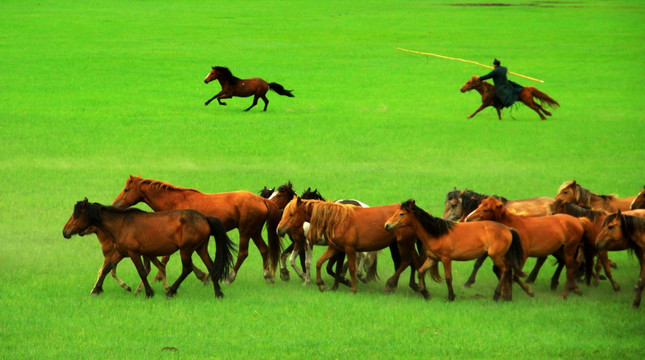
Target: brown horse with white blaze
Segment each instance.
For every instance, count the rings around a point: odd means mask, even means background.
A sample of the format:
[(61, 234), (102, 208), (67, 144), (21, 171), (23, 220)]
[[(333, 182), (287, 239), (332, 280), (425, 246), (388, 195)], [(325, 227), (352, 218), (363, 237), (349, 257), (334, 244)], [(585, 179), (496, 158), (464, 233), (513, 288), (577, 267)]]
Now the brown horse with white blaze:
[(212, 100), (216, 99), (220, 105), (227, 105), (221, 99), (236, 97), (254, 97), (252, 105), (244, 111), (248, 111), (255, 106), (260, 98), (264, 101), (264, 107), (263, 111), (266, 111), (269, 101), (266, 97), (266, 93), (270, 89), (281, 95), (289, 97), (294, 97), (291, 90), (286, 90), (282, 85), (275, 83), (269, 83), (260, 78), (240, 79), (234, 76), (228, 68), (219, 66), (213, 66), (212, 69), (204, 80), (206, 84), (214, 80), (218, 80), (222, 88), (222, 90), (203, 104), (208, 105)]
[[(227, 231), (237, 228), (239, 232), (239, 249), (236, 263), (226, 279), (228, 283), (233, 282), (242, 264), (248, 255), (249, 239), (253, 241), (258, 248), (262, 257), (265, 280), (269, 283), (273, 283), (274, 274), (278, 264), (281, 250), (281, 243), (276, 231), (277, 225), (280, 220), (280, 210), (274, 202), (247, 191), (241, 191), (207, 194), (194, 189), (178, 187), (165, 182), (131, 176), (127, 179), (124, 189), (113, 201), (113, 205), (119, 207), (129, 207), (143, 201), (155, 211), (164, 211), (178, 209), (194, 209), (206, 215), (219, 218)], [(268, 246), (263, 240), (262, 232), (265, 222), (267, 223)]]
[[(460, 89), (462, 93), (473, 90), (475, 90), (480, 93), (482, 100), (482, 105), (472, 114), (468, 116), (469, 119), (473, 117), (480, 111), (487, 107), (492, 106), (496, 109), (499, 120), (502, 120), (501, 115), (501, 110), (503, 107), (496, 102), (495, 86), (487, 82), (479, 80), (478, 76), (474, 76), (464, 84)], [(558, 102), (536, 88), (531, 86), (523, 88), (519, 95), (519, 101), (536, 112), (542, 120), (548, 119), (543, 115), (552, 116), (551, 112), (547, 111), (540, 103), (534, 101), (534, 97), (547, 106), (556, 107), (560, 106)]]
[[(562, 214), (540, 217), (526, 217), (513, 214), (499, 201), (490, 197), (482, 201), (478, 208), (467, 217), (466, 221), (491, 220), (499, 222), (509, 227), (516, 229), (520, 235), (524, 252), (524, 263), (528, 257), (546, 257), (557, 252), (561, 252), (565, 262), (567, 279), (564, 289), (561, 295), (565, 300), (570, 290), (580, 295), (581, 292), (576, 283), (576, 275), (578, 267), (576, 253), (585, 233), (585, 229), (578, 219), (570, 215)], [(593, 258), (591, 250), (583, 246), (586, 264), (588, 264), (587, 274), (590, 275)], [(533, 291), (515, 275), (514, 280), (532, 297)]]
[[(98, 203), (90, 203), (85, 199), (76, 203), (72, 215), (63, 228), (63, 236), (67, 238), (82, 232), (90, 226), (95, 226), (110, 235), (120, 256), (130, 257), (136, 268), (146, 289), (146, 297), (152, 297), (154, 293), (147, 280), (147, 273), (141, 261), (141, 256), (153, 257), (167, 255), (180, 251), (182, 263), (182, 273), (174, 284), (168, 289), (166, 296), (171, 297), (175, 295), (179, 286), (192, 270), (192, 255), (195, 251), (205, 264), (211, 276), (216, 297), (223, 297), (219, 283), (220, 278), (227, 272), (232, 260), (233, 243), (228, 238), (220, 219), (209, 217), (191, 209), (150, 213), (134, 208), (125, 209), (102, 205)], [(216, 248), (215, 260), (211, 260), (208, 251), (208, 241), (214, 235)], [(110, 261), (104, 267), (103, 278), (115, 264)]]
[(406, 232), (408, 236), (417, 237), (421, 240), (426, 257), (426, 261), (419, 270), (419, 282), (422, 292), (425, 288), (424, 273), (430, 268), (433, 279), (438, 280), (437, 261), (443, 262), (444, 274), (448, 290), (448, 301), (453, 301), (455, 296), (452, 284), (452, 261), (467, 261), (477, 259), (486, 253), (492, 260), (500, 273), (498, 285), (495, 290), (494, 300), (498, 300), (500, 296), (506, 300), (511, 300), (512, 294), (511, 280), (513, 271), (519, 276), (523, 276), (521, 269), (524, 259), (521, 241), (516, 231), (497, 222), (489, 221), (484, 221), (472, 223), (456, 223), (452, 221), (434, 217), (417, 206), (413, 200), (408, 200), (400, 205), (399, 209), (391, 216), (385, 224), (385, 230), (390, 231), (397, 229), (411, 229)]

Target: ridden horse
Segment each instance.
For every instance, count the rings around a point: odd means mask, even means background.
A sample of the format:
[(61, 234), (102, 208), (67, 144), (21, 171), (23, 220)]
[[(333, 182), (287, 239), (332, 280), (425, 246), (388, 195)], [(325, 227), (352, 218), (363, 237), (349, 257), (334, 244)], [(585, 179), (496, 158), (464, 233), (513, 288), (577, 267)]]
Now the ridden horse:
[(323, 264), (334, 255), (340, 252), (346, 253), (348, 261), (352, 293), (357, 292), (356, 271), (356, 253), (363, 251), (377, 251), (389, 246), (396, 242), (400, 256), (397, 272), (387, 281), (386, 292), (393, 290), (397, 284), (400, 273), (414, 262), (415, 267), (421, 266), (421, 261), (414, 247), (414, 241), (405, 242), (396, 240), (397, 236), (401, 236), (400, 230), (393, 233), (385, 231), (382, 225), (399, 204), (363, 208), (358, 206), (341, 204), (317, 200), (303, 200), (297, 197), (290, 202), (285, 209), (277, 231), (283, 235), (292, 229), (302, 227), (305, 222), (310, 222), (310, 228), (307, 234), (308, 241), (317, 241), (324, 238), (328, 246), (324, 254), (319, 258), (316, 264), (316, 283), (321, 291), (325, 291), (325, 285), (321, 277), (321, 269)]
[[(157, 212), (152, 213), (133, 208), (126, 209), (102, 205), (98, 203), (90, 203), (85, 199), (76, 203), (73, 213), (63, 228), (63, 237), (69, 238), (91, 226), (98, 228), (110, 236), (116, 249), (113, 257), (104, 267), (102, 277), (98, 282), (100, 287), (105, 276), (120, 258), (127, 256), (131, 258), (145, 286), (147, 299), (155, 295), (147, 280), (147, 273), (141, 261), (141, 256), (153, 257), (171, 254), (179, 250), (182, 262), (182, 273), (173, 285), (168, 290), (165, 296), (170, 297), (175, 295), (179, 286), (192, 270), (192, 254), (196, 252), (205, 264), (211, 277), (216, 297), (224, 297), (218, 281), (226, 274), (232, 262), (233, 244), (227, 236), (223, 225), (219, 219), (204, 215), (192, 209)], [(208, 241), (211, 235), (215, 238), (216, 254), (213, 261), (208, 252)]]
[[(455, 188), (446, 194), (445, 209), (441, 218), (455, 221), (459, 219), (462, 223), (468, 215), (478, 207), (482, 200), (490, 196), (482, 194), (467, 189), (463, 190), (459, 190)], [(548, 197), (540, 197), (518, 200), (510, 200), (493, 194), (492, 197), (500, 201), (512, 212), (525, 216), (543, 216), (552, 214), (552, 204), (554, 200)], [(476, 260), (472, 272), (464, 286), (468, 288), (475, 283), (478, 270), (488, 256), (485, 253), (481, 258)], [(537, 271), (534, 269), (526, 280), (526, 284), (532, 282), (532, 275)], [(543, 261), (547, 260), (544, 257)]]
[(577, 184), (575, 180), (570, 180), (565, 182), (559, 187), (558, 192), (554, 198), (561, 201), (573, 203), (579, 206), (594, 209), (601, 209), (612, 213), (618, 210), (629, 210), (631, 205), (636, 198), (635, 196), (624, 198), (617, 198), (613, 195), (598, 195), (591, 192), (585, 188)]
[[(106, 266), (111, 260), (117, 250), (113, 240), (108, 233), (95, 226), (89, 226), (78, 233), (81, 236), (96, 234), (97, 237), (101, 245), (102, 252), (104, 256), (104, 260), (102, 265), (98, 272), (98, 278), (91, 292), (92, 295), (97, 295), (103, 292), (102, 285), (104, 275), (102, 275)], [(150, 261), (160, 270), (165, 289), (168, 290), (169, 286), (166, 278), (165, 265), (159, 261), (156, 257), (148, 258), (146, 256), (144, 264), (148, 274), (150, 270)], [(116, 273), (116, 267), (121, 258), (119, 258), (118, 261), (114, 262), (111, 271), (110, 270), (111, 275), (120, 286), (128, 291), (132, 289), (118, 277)], [(135, 292), (139, 292), (143, 283), (141, 281)]]
[(439, 260), (443, 265), (445, 278), (448, 289), (448, 301), (453, 301), (455, 296), (452, 284), (451, 261), (466, 261), (480, 258), (483, 254), (487, 254), (499, 270), (500, 276), (494, 297), (497, 301), (501, 295), (505, 300), (511, 300), (512, 294), (512, 287), (511, 280), (513, 271), (520, 275), (524, 257), (521, 242), (516, 231), (496, 222), (486, 221), (471, 223), (456, 223), (452, 221), (434, 217), (416, 205), (414, 200), (409, 200), (400, 204), (400, 209), (395, 212), (387, 221), (384, 226), (388, 232), (398, 228), (409, 228), (408, 236), (417, 237), (421, 240), (426, 257), (425, 262), (419, 270), (419, 283), (422, 293), (426, 295), (424, 274), (430, 268), (433, 280), (440, 281), (437, 266)]
[[(499, 120), (502, 120), (501, 115), (501, 110), (503, 107), (499, 102), (495, 93), (494, 85), (488, 82), (479, 80), (478, 76), (474, 76), (464, 84), (460, 89), (462, 93), (473, 90), (478, 91), (482, 98), (482, 105), (472, 114), (468, 116), (469, 119), (473, 117), (480, 111), (487, 107), (492, 106), (496, 109)], [(546, 106), (555, 107), (560, 107), (558, 102), (536, 88), (532, 86), (528, 86), (523, 88), (519, 95), (518, 100), (536, 112), (542, 120), (547, 120), (543, 114), (550, 116), (553, 115), (548, 111), (539, 103), (534, 101), (534, 97)]]
[(638, 258), (641, 268), (638, 281), (635, 287), (636, 295), (632, 307), (637, 309), (640, 305), (642, 294), (645, 287), (645, 219), (637, 217), (622, 214), (619, 209), (617, 213), (608, 215), (603, 222), (603, 228), (596, 241), (596, 246), (601, 250), (606, 248), (612, 244), (619, 242), (626, 242), (628, 246), (632, 249)]
[[(131, 175), (126, 182), (124, 189), (113, 201), (113, 205), (119, 207), (129, 207), (143, 201), (155, 211), (162, 211), (178, 209), (194, 209), (206, 215), (220, 218), (227, 232), (237, 227), (239, 234), (239, 248), (236, 263), (226, 279), (227, 284), (233, 282), (242, 264), (248, 255), (249, 240), (253, 240), (261, 253), (265, 280), (269, 283), (273, 283), (274, 274), (279, 261), (281, 246), (280, 240), (276, 233), (276, 228), (280, 218), (280, 211), (274, 202), (266, 199), (247, 191), (240, 191), (221, 193), (207, 194), (194, 189), (177, 187), (165, 182), (137, 177)], [(262, 231), (265, 221), (267, 224), (268, 248), (262, 237)]]
[[(563, 291), (561, 295), (565, 300), (570, 290), (581, 296), (581, 292), (576, 283), (577, 264), (576, 253), (579, 246), (583, 240), (583, 236), (591, 236), (578, 218), (564, 214), (555, 214), (550, 216), (534, 217), (528, 217), (517, 215), (508, 210), (502, 202), (490, 197), (482, 201), (478, 208), (467, 217), (466, 221), (489, 220), (494, 220), (517, 230), (520, 235), (524, 252), (524, 264), (528, 257), (546, 257), (559, 251), (565, 262), (567, 278)], [(590, 276), (592, 260), (591, 250), (587, 246), (583, 246), (585, 261), (588, 266), (586, 276)], [(534, 296), (533, 291), (514, 274), (514, 279), (529, 296)]]
[(644, 188), (638, 193), (636, 197), (632, 202), (629, 209), (634, 210), (641, 209), (645, 209), (645, 185)]
[(206, 84), (214, 80), (218, 80), (222, 88), (222, 90), (203, 104), (207, 106), (212, 100), (216, 99), (220, 105), (227, 105), (220, 100), (235, 97), (245, 97), (254, 96), (252, 105), (244, 110), (247, 111), (255, 106), (260, 98), (264, 101), (264, 111), (266, 111), (269, 102), (265, 95), (270, 89), (281, 95), (291, 97), (295, 97), (290, 93), (294, 90), (287, 90), (279, 84), (275, 83), (269, 83), (260, 78), (240, 79), (234, 76), (227, 67), (213, 66), (212, 69), (204, 80)]

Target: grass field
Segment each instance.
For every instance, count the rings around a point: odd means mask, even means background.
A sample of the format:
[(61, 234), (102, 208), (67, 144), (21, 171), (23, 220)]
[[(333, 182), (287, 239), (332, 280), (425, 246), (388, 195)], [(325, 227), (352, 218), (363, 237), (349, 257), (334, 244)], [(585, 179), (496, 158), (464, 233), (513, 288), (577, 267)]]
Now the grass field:
[[(131, 173), (209, 192), (261, 189), (291, 181), (299, 193), (311, 185), (329, 199), (356, 198), (371, 205), (398, 203), (410, 198), (435, 215), (442, 213), (445, 194), (455, 186), (514, 199), (555, 195), (560, 184), (572, 178), (595, 193), (631, 196), (643, 188), (644, 93), (637, 86), (645, 75), (645, 3), (638, 1), (507, 1), (513, 6), (473, 6), (462, 1), (248, 1), (205, 4), (201, 1), (2, 1), (0, 5), (0, 182), (0, 358), (102, 358), (219, 359), (334, 358), (399, 359), (422, 358), (642, 358), (644, 311), (630, 309), (638, 273), (638, 260), (624, 252), (610, 254), (619, 267), (613, 272), (623, 291), (615, 294), (606, 281), (564, 301), (548, 288), (552, 267), (544, 267), (530, 299), (516, 285), (512, 303), (494, 303), (491, 298), (495, 283), (488, 259), (472, 289), (462, 289), (473, 263), (453, 265), (457, 300), (448, 304), (445, 284), (430, 283), (431, 300), (425, 301), (406, 287), (407, 271), (394, 294), (381, 293), (393, 269), (387, 251), (380, 258), (380, 283), (361, 284), (353, 297), (346, 288), (324, 294), (295, 280), (265, 285), (259, 254), (253, 246), (233, 285), (223, 285), (224, 300), (214, 300), (212, 290), (189, 276), (172, 300), (165, 299), (160, 283), (152, 285), (157, 295), (151, 299), (125, 292), (109, 277), (99, 298), (88, 295), (103, 257), (95, 237), (62, 238), (61, 230), (79, 199), (111, 204)], [(479, 94), (458, 92), (465, 80), (489, 71), (473, 65), (397, 51), (395, 46), (488, 63), (498, 57), (509, 70), (544, 80), (543, 85), (512, 77), (524, 86), (535, 85), (562, 104), (546, 122), (524, 106), (503, 111), (501, 123), (492, 108), (466, 119), (480, 104)], [(240, 78), (260, 77), (294, 90), (295, 99), (269, 92), (269, 110), (263, 114), (260, 105), (245, 114), (252, 99), (231, 98), (226, 106), (202, 104), (220, 90), (219, 84), (202, 82), (212, 65), (228, 66)], [(119, 266), (120, 278), (135, 286), (139, 277), (128, 259)], [(168, 270), (171, 281), (180, 273), (179, 260), (173, 259)]]

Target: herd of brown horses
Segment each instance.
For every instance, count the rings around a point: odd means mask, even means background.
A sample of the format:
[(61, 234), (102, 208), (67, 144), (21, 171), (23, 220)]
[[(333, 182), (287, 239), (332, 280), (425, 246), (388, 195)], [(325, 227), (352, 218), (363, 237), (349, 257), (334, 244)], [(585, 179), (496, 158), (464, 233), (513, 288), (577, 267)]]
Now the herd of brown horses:
[[(443, 217), (434, 217), (410, 200), (397, 204), (370, 207), (355, 200), (327, 201), (309, 188), (305, 193), (319, 197), (297, 196), (290, 182), (275, 189), (264, 188), (259, 195), (246, 191), (208, 194), (194, 189), (178, 187), (162, 181), (130, 176), (121, 192), (110, 205), (91, 203), (86, 199), (77, 202), (63, 230), (63, 236), (97, 234), (105, 260), (91, 294), (100, 295), (104, 279), (109, 272), (126, 290), (131, 289), (117, 277), (115, 270), (120, 260), (129, 256), (139, 273), (147, 298), (155, 294), (147, 280), (151, 262), (160, 270), (155, 279), (163, 279), (167, 297), (174, 296), (183, 280), (192, 272), (203, 282), (212, 281), (216, 298), (224, 296), (218, 282), (232, 283), (248, 253), (249, 242), (253, 240), (262, 258), (264, 280), (272, 284), (279, 264), (282, 279), (287, 281), (286, 256), (302, 280), (308, 283), (313, 245), (326, 246), (326, 250), (316, 263), (316, 283), (322, 292), (326, 289), (321, 273), (322, 266), (329, 260), (337, 265), (335, 271), (328, 266), (328, 272), (334, 276), (334, 288), (341, 282), (357, 292), (357, 280), (363, 268), (372, 267), (371, 279), (378, 278), (375, 272), (377, 251), (387, 248), (391, 251), (395, 272), (386, 282), (385, 292), (396, 289), (401, 272), (411, 267), (410, 286), (426, 298), (430, 296), (425, 284), (425, 274), (429, 269), (432, 280), (441, 281), (437, 263), (442, 263), (449, 301), (456, 299), (452, 284), (452, 261), (475, 261), (474, 270), (465, 286), (474, 283), (477, 270), (486, 257), (491, 257), (498, 280), (493, 299), (512, 300), (512, 282), (516, 283), (530, 296), (535, 296), (529, 285), (548, 256), (554, 256), (559, 263), (552, 280), (552, 289), (557, 288), (560, 271), (566, 268), (566, 282), (560, 297), (566, 298), (570, 291), (581, 295), (577, 282), (582, 275), (587, 283), (598, 284), (601, 267), (616, 291), (620, 290), (611, 273), (608, 251), (632, 250), (641, 264), (633, 307), (639, 307), (645, 283), (645, 187), (637, 195), (626, 198), (595, 194), (571, 180), (562, 184), (556, 196), (513, 201), (496, 195), (488, 196), (468, 190), (454, 190), (447, 193)], [(165, 268), (169, 255), (180, 251), (183, 272), (169, 288), (166, 279)], [(529, 257), (537, 258), (536, 266), (527, 278), (522, 268)], [(233, 262), (236, 249), (226, 232), (238, 229), (237, 261)], [(197, 253), (207, 269), (206, 275), (192, 263), (192, 253)], [(211, 236), (215, 239), (215, 257), (211, 260), (207, 245)], [(154, 211), (148, 212), (131, 207), (141, 201)], [(283, 252), (282, 239), (287, 235), (293, 243)], [(300, 271), (293, 260), (299, 255), (304, 257)], [(266, 224), (268, 245), (261, 235)], [(348, 282), (343, 275), (347, 269), (350, 277)]]

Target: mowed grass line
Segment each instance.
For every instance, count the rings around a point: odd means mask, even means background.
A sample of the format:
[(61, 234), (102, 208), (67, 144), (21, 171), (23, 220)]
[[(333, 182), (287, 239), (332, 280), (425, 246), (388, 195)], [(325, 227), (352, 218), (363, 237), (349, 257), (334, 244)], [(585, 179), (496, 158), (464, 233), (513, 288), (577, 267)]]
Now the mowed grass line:
[[(428, 283), (432, 298), (426, 302), (407, 288), (408, 272), (403, 275), (396, 293), (383, 295), (384, 280), (393, 272), (388, 250), (380, 254), (379, 283), (361, 284), (357, 295), (349, 295), (346, 288), (322, 294), (313, 286), (302, 286), (292, 270), (292, 281), (268, 286), (262, 281), (259, 255), (253, 245), (234, 285), (224, 286), (225, 300), (214, 300), (212, 290), (189, 276), (173, 300), (165, 300), (160, 283), (153, 286), (157, 294), (151, 301), (125, 292), (108, 276), (101, 297), (88, 296), (102, 259), (95, 237), (63, 239), (60, 232), (76, 201), (87, 195), (91, 201), (111, 203), (131, 173), (209, 192), (259, 189), (292, 181), (299, 192), (312, 185), (330, 199), (354, 197), (374, 206), (412, 199), (436, 216), (442, 212), (445, 193), (454, 186), (514, 198), (554, 195), (562, 182), (571, 178), (595, 192), (633, 196), (642, 186), (640, 135), (644, 124), (638, 105), (644, 101), (629, 79), (643, 77), (642, 5), (632, 2), (539, 3), (537, 7), (516, 1), (509, 7), (453, 6), (460, 2), (329, 2), (318, 4), (273, 1), (205, 5), (198, 2), (117, 3), (87, 2), (28, 3), (9, 1), (0, 4), (0, 18), (3, 74), (0, 167), (3, 190), (0, 205), (0, 349), (3, 358), (229, 358), (324, 357), (393, 358), (462, 357), (535, 358), (639, 357), (643, 316), (629, 308), (638, 271), (637, 261), (627, 253), (610, 254), (620, 267), (613, 272), (623, 290), (615, 295), (604, 280), (598, 288), (583, 288), (584, 296), (562, 301), (548, 287), (553, 268), (546, 265), (533, 288), (538, 296), (531, 300), (515, 286), (513, 303), (494, 303), (490, 297), (496, 283), (487, 260), (472, 289), (459, 288), (472, 269), (472, 262), (454, 264), (457, 301), (448, 304), (445, 284)], [(497, 56), (513, 71), (546, 80), (536, 86), (563, 104), (548, 121), (541, 121), (529, 108), (506, 110), (500, 123), (490, 108), (469, 121), (464, 118), (479, 105), (478, 95), (457, 90), (473, 74), (483, 75), (487, 69), (396, 51), (395, 46), (488, 62)], [(242, 112), (252, 100), (235, 98), (226, 107), (202, 104), (220, 89), (202, 82), (211, 65), (229, 66), (238, 77), (262, 77), (296, 90), (294, 100), (269, 93), (269, 111)], [(129, 259), (120, 264), (119, 275), (132, 287), (139, 279)], [(170, 260), (170, 281), (180, 273), (178, 259)]]

